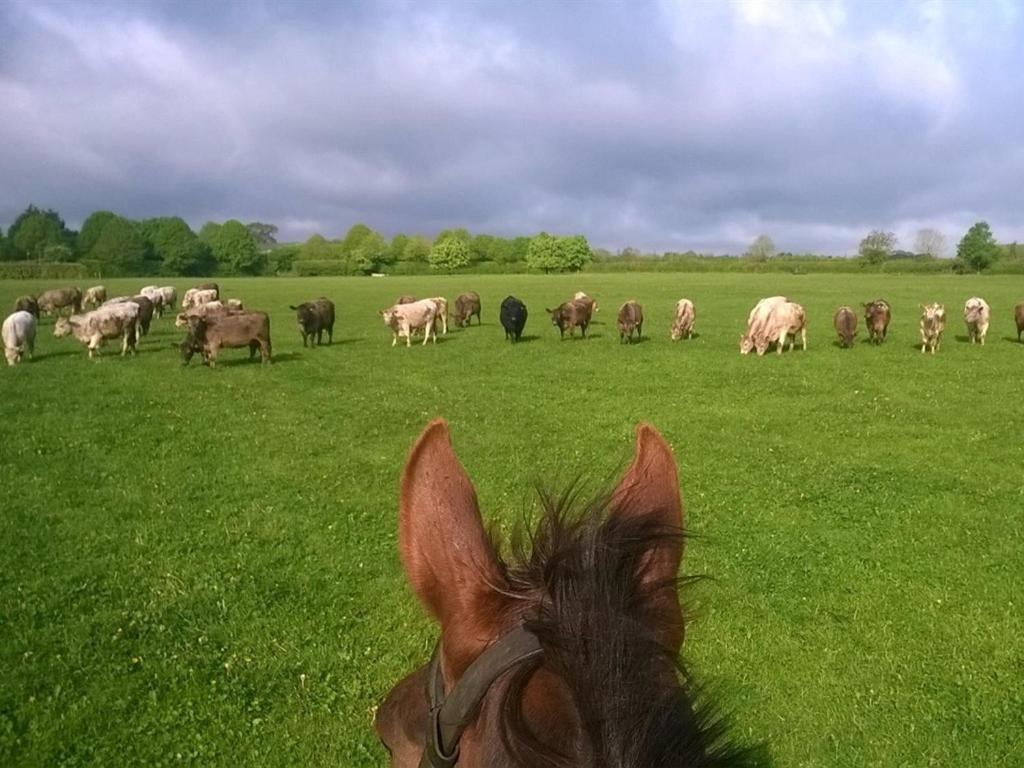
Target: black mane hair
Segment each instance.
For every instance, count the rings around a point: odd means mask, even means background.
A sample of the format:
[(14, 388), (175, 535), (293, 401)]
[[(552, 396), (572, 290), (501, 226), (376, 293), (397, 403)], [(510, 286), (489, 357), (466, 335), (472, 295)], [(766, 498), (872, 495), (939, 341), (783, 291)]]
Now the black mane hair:
[[(655, 640), (656, 617), (652, 613), (652, 593), (669, 588), (675, 600), (680, 581), (650, 585), (642, 583), (645, 559), (656, 546), (682, 542), (683, 530), (662, 524), (652, 510), (617, 510), (608, 494), (582, 504), (575, 484), (559, 496), (540, 491), (542, 515), (532, 531), (522, 526), (512, 537), (509, 557), (503, 565), (512, 596), (523, 601), (522, 615), (525, 626), (538, 637), (545, 651), (542, 660), (515, 670), (502, 708), (500, 728), (505, 749), (519, 765), (534, 768), (575, 768), (581, 764), (601, 768), (660, 768), (748, 766), (761, 763), (754, 750), (739, 747), (727, 740), (725, 719), (708, 704), (675, 653)], [(529, 727), (522, 707), (525, 688), (541, 665), (564, 681), (578, 714), (583, 741), (573, 755), (555, 753)]]

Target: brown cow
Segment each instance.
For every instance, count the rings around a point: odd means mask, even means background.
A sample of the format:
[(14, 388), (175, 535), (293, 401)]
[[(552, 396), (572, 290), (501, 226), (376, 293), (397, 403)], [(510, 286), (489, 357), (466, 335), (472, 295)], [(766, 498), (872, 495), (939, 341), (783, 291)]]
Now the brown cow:
[(220, 297), (219, 285), (215, 282), (206, 282), (193, 287), (197, 290), (211, 290), (215, 292), (214, 300), (218, 300)]
[(271, 345), (269, 317), (265, 312), (250, 312), (208, 317), (190, 317), (188, 321), (189, 331), (181, 346), (183, 364), (187, 365), (195, 352), (202, 352), (205, 364), (215, 368), (215, 362), (221, 348), (249, 347), (251, 361), (259, 348), (262, 364), (271, 363)]
[(70, 310), (69, 314), (79, 314), (81, 310), (81, 304), (82, 294), (79, 288), (75, 287), (48, 290), (41, 294), (37, 298), (39, 309), (43, 312), (56, 315), (59, 309), (67, 308)]
[(40, 315), (40, 310), (39, 305), (35, 297), (29, 295), (25, 295), (16, 299), (14, 307), (14, 311), (27, 311), (38, 319)]
[(886, 338), (888, 326), (891, 320), (891, 307), (885, 300), (879, 299), (872, 302), (863, 304), (865, 311), (865, 319), (870, 341), (875, 344), (881, 344)]
[(591, 306), (593, 314), (599, 311), (598, 302), (584, 292), (578, 290), (574, 295), (572, 300), (588, 302)]
[(1024, 303), (1021, 303), (1015, 306), (1015, 319), (1018, 335), (1018, 341), (1021, 342), (1021, 336), (1024, 331)]
[(593, 305), (592, 301), (573, 300), (564, 303), (553, 309), (545, 309), (552, 317), (552, 324), (559, 329), (561, 339), (564, 335), (567, 329), (573, 338), (575, 328), (580, 327), (582, 337), (586, 339), (586, 331), (590, 323)]
[(458, 327), (465, 327), (469, 325), (472, 316), (476, 314), (479, 326), (481, 323), (481, 302), (479, 294), (473, 291), (461, 294), (457, 297), (455, 303), (455, 325)]
[(834, 315), (834, 326), (839, 337), (839, 343), (842, 348), (849, 348), (853, 346), (855, 337), (857, 333), (857, 316), (849, 306), (841, 306)]
[(395, 305), (399, 305), (412, 303), (418, 300), (414, 296), (410, 295), (401, 295), (396, 299)]
[(620, 342), (632, 343), (634, 330), (638, 342), (642, 337), (643, 311), (641, 306), (634, 300), (629, 300), (622, 305), (618, 311), (617, 322), (620, 333)]

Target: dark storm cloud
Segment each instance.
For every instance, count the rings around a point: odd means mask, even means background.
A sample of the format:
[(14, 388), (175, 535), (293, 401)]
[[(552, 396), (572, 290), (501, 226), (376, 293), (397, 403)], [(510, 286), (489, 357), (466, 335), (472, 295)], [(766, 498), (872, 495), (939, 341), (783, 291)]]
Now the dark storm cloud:
[(874, 8), (865, 4), (736, 2), (732, 4), (407, 3), (351, 4), (9, 4), (0, 10), (0, 220), (8, 224), (28, 202), (56, 208), (73, 224), (101, 207), (135, 217), (180, 214), (194, 224), (231, 217), (277, 222), (284, 237), (337, 236), (358, 220), (386, 232), (432, 233), (453, 225), (487, 233), (584, 232), (596, 246), (737, 251), (766, 231), (782, 249), (851, 252), (868, 228), (894, 228), (909, 247), (916, 229), (931, 225), (955, 237), (977, 218), (988, 218), (1001, 240), (1024, 239), (1015, 196), (1024, 167), (1020, 82), (1022, 21), (1014, 4), (957, 5), (926, 2)]

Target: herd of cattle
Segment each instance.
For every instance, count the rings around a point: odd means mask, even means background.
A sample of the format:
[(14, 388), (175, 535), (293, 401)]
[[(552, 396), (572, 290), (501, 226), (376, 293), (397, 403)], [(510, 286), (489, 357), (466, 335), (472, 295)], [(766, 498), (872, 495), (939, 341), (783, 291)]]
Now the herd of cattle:
[[(74, 335), (92, 358), (107, 340), (121, 339), (121, 354), (134, 353), (140, 338), (147, 335), (153, 318), (175, 309), (178, 294), (172, 286), (145, 286), (137, 295), (108, 298), (104, 286), (95, 286), (83, 292), (76, 288), (62, 288), (16, 299), (14, 312), (3, 321), (2, 336), (8, 365), (16, 365), (25, 353), (32, 357), (38, 319), (43, 314), (55, 315), (54, 336)], [(205, 283), (185, 291), (174, 325), (187, 331), (180, 348), (185, 364), (199, 351), (205, 363), (213, 367), (221, 348), (249, 347), (251, 360), (259, 350), (262, 363), (271, 361), (270, 321), (266, 312), (247, 310), (239, 300), (222, 298), (217, 283)], [(807, 345), (807, 316), (805, 308), (782, 295), (760, 299), (748, 316), (747, 329), (740, 340), (740, 353), (763, 355), (773, 344), (780, 355), (788, 341), (791, 351), (799, 335), (803, 350)], [(402, 339), (410, 347), (414, 335), (423, 334), (423, 345), (448, 331), (449, 307), (446, 298), (401, 296), (394, 305), (378, 313), (392, 333), (392, 347)], [(321, 345), (324, 331), (332, 344), (336, 306), (328, 298), (321, 297), (289, 308), (295, 311), (304, 346)], [(548, 312), (561, 337), (574, 336), (577, 327), (584, 338), (598, 307), (596, 300), (580, 292)], [(921, 305), (920, 329), (921, 351), (937, 352), (947, 319), (943, 304)], [(972, 296), (964, 305), (964, 317), (970, 342), (984, 344), (990, 320), (990, 307), (984, 299)], [(862, 305), (869, 342), (879, 344), (884, 341), (892, 316), (891, 306), (881, 299)], [(501, 303), (499, 317), (507, 340), (520, 341), (528, 316), (526, 304), (510, 295)], [(641, 339), (644, 320), (643, 306), (631, 299), (621, 306), (616, 319), (621, 343)], [(669, 337), (674, 341), (693, 336), (696, 314), (693, 302), (684, 298), (677, 302)], [(841, 347), (851, 347), (858, 332), (858, 314), (849, 306), (840, 306), (832, 319)], [(481, 325), (481, 299), (475, 291), (460, 294), (454, 302), (454, 322), (457, 327), (469, 326), (474, 315)], [(1015, 307), (1018, 342), (1024, 332), (1024, 302)]]

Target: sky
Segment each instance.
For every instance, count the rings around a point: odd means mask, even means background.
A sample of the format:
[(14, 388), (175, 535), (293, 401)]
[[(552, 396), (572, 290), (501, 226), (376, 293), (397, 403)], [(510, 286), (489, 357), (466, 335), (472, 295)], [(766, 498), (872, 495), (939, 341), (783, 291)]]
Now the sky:
[(5, 229), (29, 203), (56, 210), (75, 228), (92, 210), (111, 210), (132, 218), (180, 214), (194, 227), (231, 218), (277, 224), (281, 241), (302, 240), (315, 233), (337, 238), (359, 221), (385, 234), (433, 234), (453, 226), (493, 235), (584, 234), (595, 248), (740, 253), (761, 233), (783, 251), (849, 254), (872, 228), (896, 231), (900, 246), (912, 250), (917, 230), (933, 227), (947, 236), (949, 253), (972, 222), (987, 220), (999, 242), (1024, 241), (1024, 0), (879, 2), (650, 1), (356, 2), (62, 2), (3, 0), (0, 4), (0, 225)]

